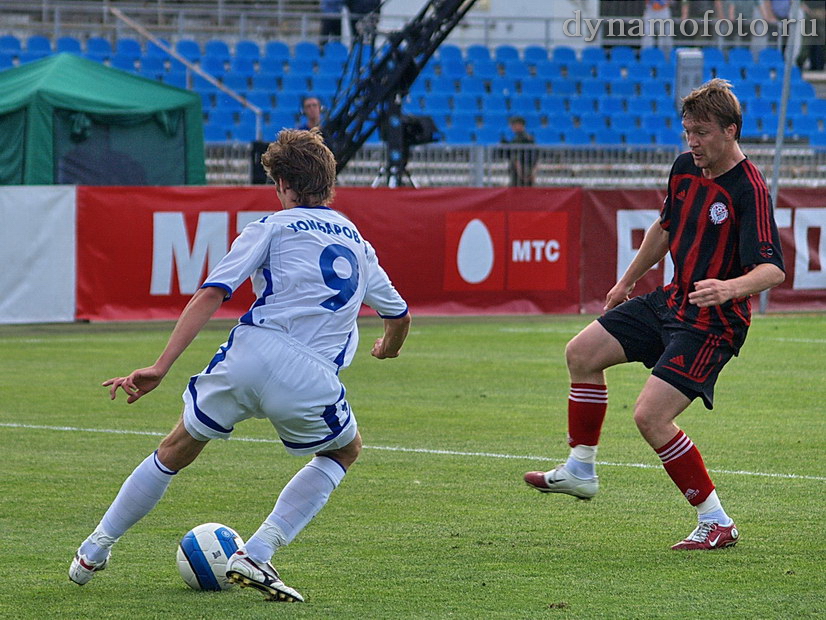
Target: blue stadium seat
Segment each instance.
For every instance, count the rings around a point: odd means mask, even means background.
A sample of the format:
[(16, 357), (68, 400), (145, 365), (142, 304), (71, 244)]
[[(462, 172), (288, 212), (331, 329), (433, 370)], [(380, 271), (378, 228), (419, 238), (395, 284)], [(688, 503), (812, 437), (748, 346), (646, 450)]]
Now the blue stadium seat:
[(135, 59), (131, 55), (115, 54), (110, 61), (110, 65), (111, 67), (125, 71), (134, 72), (136, 71), (136, 64)]
[(622, 135), (619, 131), (609, 128), (601, 128), (594, 133), (595, 143), (601, 146), (614, 146), (621, 145), (623, 141), (622, 139)]
[(581, 62), (577, 62), (569, 65), (567, 74), (569, 79), (576, 81), (580, 81), (584, 79), (588, 79), (594, 77), (594, 72), (592, 66)]
[(782, 52), (775, 47), (768, 47), (761, 50), (758, 54), (758, 64), (764, 66), (769, 65), (776, 66), (780, 66), (784, 65), (784, 58)]
[(451, 115), (451, 126), (462, 126), (471, 129), (475, 129), (477, 120), (479, 115), (477, 111), (466, 109), (459, 109), (455, 108)]
[(677, 147), (683, 147), (682, 132), (672, 128), (664, 128), (666, 129), (661, 129), (655, 132), (655, 140), (658, 145)]
[(778, 115), (774, 114), (769, 114), (758, 117), (763, 132), (771, 135), (775, 135), (777, 131), (778, 121)]
[(225, 128), (228, 128), (235, 123), (234, 113), (233, 109), (225, 108), (216, 108), (210, 111), (208, 117), (208, 124)]
[(546, 80), (538, 78), (530, 78), (521, 82), (521, 94), (538, 98), (548, 93), (548, 84)]
[(762, 136), (762, 131), (759, 124), (757, 116), (745, 115), (743, 118), (743, 124), (741, 130), (741, 138), (758, 138)]
[(535, 45), (530, 45), (525, 47), (523, 54), (523, 59), (526, 64), (530, 66), (534, 66), (548, 60), (548, 53), (546, 48)]
[(642, 117), (642, 127), (646, 132), (653, 133), (668, 128), (666, 118), (665, 116), (658, 114), (650, 114), (650, 115)]
[(230, 140), (238, 142), (251, 142), (256, 140), (256, 126), (253, 124), (240, 124), (230, 128)]
[(646, 97), (647, 98), (641, 98), (631, 99), (627, 101), (627, 111), (632, 114), (642, 117), (652, 113), (654, 109), (650, 98)]
[(594, 67), (599, 64), (606, 62), (607, 58), (605, 50), (600, 46), (592, 46), (583, 48), (581, 56), (581, 61), (586, 64)]
[(235, 58), (245, 58), (254, 61), (260, 60), (261, 54), (259, 46), (255, 41), (244, 39), (237, 42), (235, 46)]
[[(459, 80), (458, 79), (459, 88), (459, 92), (470, 94), (480, 97), (486, 95), (487, 92), (483, 80), (472, 76), (467, 76)], [(433, 84), (431, 84), (431, 90), (433, 90)]]
[(287, 61), (291, 55), (289, 47), (287, 44), (281, 41), (270, 41), (266, 43), (264, 57), (272, 59), (279, 59), (282, 63)]
[(807, 102), (807, 107), (808, 115), (814, 119), (826, 119), (826, 99), (816, 98), (818, 99), (813, 99)]
[(779, 100), (782, 93), (782, 83), (774, 81), (776, 82), (762, 83), (760, 86), (760, 97), (775, 100)]
[(473, 62), (480, 60), (490, 60), (491, 58), (489, 49), (486, 45), (474, 44), (467, 47), (465, 56), (468, 61)]
[(152, 79), (157, 79), (165, 70), (163, 59), (157, 56), (145, 56), (140, 59), (140, 73), (146, 76), (151, 75), (156, 76)]
[(440, 113), (445, 114), (450, 112), (452, 108), (451, 105), (452, 103), (450, 94), (445, 93), (430, 93), (423, 101), (423, 111), (429, 114), (435, 114)]
[(497, 128), (500, 132), (507, 128), (510, 115), (507, 111), (502, 110), (498, 111), (484, 111), (480, 117), (482, 126), (492, 127)]
[(270, 91), (260, 90), (251, 90), (247, 92), (246, 98), (249, 102), (266, 111), (273, 109), (273, 98)]
[(511, 97), (510, 104), (510, 112), (513, 114), (519, 114), (523, 115), (537, 112), (537, 99), (523, 94)]
[(760, 117), (765, 115), (774, 114), (774, 109), (773, 103), (770, 99), (764, 98), (751, 98), (742, 100), (746, 109), (745, 114), (751, 116)]
[(441, 69), (441, 75), (454, 79), (458, 79), (468, 74), (466, 65), (463, 61), (449, 60), (445, 60), (440, 63)]
[(544, 95), (539, 99), (540, 111), (546, 115), (554, 115), (558, 114), (562, 115), (567, 114), (567, 98), (559, 95)]
[(68, 36), (64, 36), (57, 39), (56, 44), (56, 51), (59, 52), (72, 53), (78, 55), (82, 55), (82, 49), (80, 41), (74, 37)]
[(787, 120), (787, 135), (797, 139), (808, 138), (812, 134), (817, 132), (817, 124), (810, 119), (808, 115), (805, 115), (798, 113), (788, 115)]
[(7, 70), (5, 69), (13, 68), (14, 64), (13, 60), (13, 56), (8, 53), (0, 52), (0, 71)]
[(809, 140), (810, 146), (814, 149), (818, 151), (822, 151), (826, 150), (826, 131), (821, 132), (816, 132), (809, 134)]
[(284, 73), (285, 60), (279, 57), (263, 57), (259, 63), (259, 73), (266, 73), (279, 75), (283, 75)]
[(508, 96), (514, 96), (518, 91), (517, 81), (507, 76), (497, 76), (490, 81), (490, 92), (493, 94), (502, 94)]
[(222, 126), (218, 126), (210, 124), (204, 125), (204, 138), (205, 142), (223, 142), (227, 140), (227, 130)]
[[(159, 45), (151, 41), (148, 41), (146, 46), (146, 50), (143, 55), (144, 57), (148, 56), (162, 58), (160, 59), (165, 59), (169, 57), (168, 53), (162, 49)], [(169, 42), (164, 39), (159, 39), (160, 42), (169, 48)]]
[(490, 94), (487, 96), (482, 98), (482, 112), (503, 112), (507, 113), (508, 109), (508, 100), (503, 94)]
[(580, 121), (580, 127), (582, 128), (590, 134), (592, 134), (601, 129), (604, 129), (608, 127), (608, 116), (601, 113), (586, 111), (587, 112), (576, 113)]
[(499, 71), (496, 63), (491, 60), (479, 60), (468, 64), (471, 71), (471, 76), (478, 77), (484, 80), (491, 80), (494, 78), (499, 76)]
[(333, 75), (339, 77), (343, 74), (345, 60), (333, 56), (329, 57), (325, 55), (320, 58), (318, 62), (318, 73), (320, 74)]
[(450, 44), (442, 44), (438, 49), (436, 53), (437, 59), (441, 62), (448, 60), (453, 60), (464, 61), (463, 55), (461, 50), (458, 46)]
[(649, 79), (640, 80), (640, 92), (649, 97), (660, 97), (669, 95), (669, 83), (663, 80), (656, 78)]
[(281, 75), (276, 73), (260, 71), (260, 72), (252, 76), (252, 88), (255, 90), (259, 90), (272, 92), (278, 88)]
[(706, 70), (712, 69), (717, 70), (726, 65), (727, 61), (724, 54), (719, 48), (713, 47), (703, 47), (703, 65)]
[(597, 78), (593, 78), (582, 80), (580, 84), (580, 95), (584, 97), (593, 98), (601, 98), (607, 95), (607, 85), (604, 80)]
[(622, 68), (619, 64), (612, 61), (613, 62), (605, 62), (601, 63), (596, 66), (596, 76), (604, 80), (611, 81), (619, 80), (623, 78)]
[(488, 145), (498, 144), (502, 142), (502, 131), (501, 126), (488, 126), (486, 125), (479, 128), (474, 132), (475, 137), (475, 141), (477, 144)]
[(538, 63), (535, 67), (535, 71), (536, 77), (547, 80), (558, 79), (563, 77), (563, 65), (557, 62), (551, 61), (543, 62)]
[(574, 146), (583, 146), (591, 144), (591, 139), (589, 133), (584, 129), (575, 127), (575, 128), (563, 132), (565, 145)]
[(200, 45), (195, 40), (187, 39), (180, 39), (175, 45), (175, 51), (182, 56), (191, 62), (198, 62), (201, 57), (201, 52)]
[(631, 113), (621, 112), (619, 113), (611, 114), (609, 117), (609, 121), (612, 128), (624, 133), (636, 130), (640, 125), (640, 117)]
[(222, 79), (222, 84), (228, 88), (235, 91), (242, 92), (242, 93), (249, 89), (250, 85), (247, 77), (241, 74), (233, 73), (226, 73)]
[(319, 75), (312, 78), (312, 86), (311, 90), (328, 99), (334, 96), (338, 89), (339, 76), (329, 75)]
[(516, 61), (508, 61), (503, 66), (503, 74), (511, 78), (518, 80), (528, 79), (532, 76), (527, 66), (521, 61)]
[(537, 144), (548, 145), (555, 145), (563, 142), (563, 133), (556, 129), (549, 127), (540, 127), (534, 131), (534, 137)]
[(39, 54), (43, 56), (48, 55), (52, 53), (52, 46), (51, 42), (47, 37), (40, 35), (29, 36), (26, 42), (26, 52), (33, 54)]
[(10, 54), (16, 56), (21, 53), (22, 49), (21, 41), (15, 35), (2, 35), (0, 38), (0, 52)]
[(547, 114), (547, 125), (548, 127), (561, 132), (566, 132), (574, 129), (574, 124), (570, 115), (566, 113), (561, 114)]
[(444, 129), (445, 142), (452, 144), (471, 144), (473, 141), (473, 133), (470, 127), (462, 125), (455, 125)]
[(321, 49), (316, 43), (309, 41), (300, 41), (294, 45), (293, 56), (295, 58), (306, 58), (311, 59), (314, 61), (320, 58), (321, 54)]
[(640, 59), (639, 57), (640, 64), (657, 67), (666, 64), (667, 61), (663, 52), (660, 48), (654, 47), (645, 47), (640, 50)]
[(673, 64), (666, 64), (661, 66), (656, 69), (654, 77), (660, 80), (663, 80), (670, 83), (674, 83), (676, 78), (676, 70)]
[(99, 62), (111, 58), (113, 51), (109, 40), (102, 37), (90, 37), (86, 42), (86, 57), (95, 60)]
[(297, 125), (296, 118), (296, 114), (293, 112), (278, 109), (271, 112), (269, 123), (267, 124), (272, 136), (272, 128), (276, 128), (276, 132), (283, 128), (293, 128)]
[(303, 91), (305, 92), (309, 90), (309, 80), (307, 75), (299, 74), (287, 74), (282, 77), (281, 82), (281, 86), (282, 90), (297, 91)]
[(811, 100), (816, 98), (816, 93), (814, 88), (811, 83), (803, 81), (791, 85), (790, 97), (797, 100)]
[(475, 114), (479, 109), (479, 96), (471, 93), (463, 93), (453, 94), (453, 109)]
[(203, 56), (206, 57), (212, 57), (221, 59), (225, 62), (229, 62), (231, 57), (231, 53), (227, 44), (225, 41), (218, 39), (213, 39), (205, 42)]
[(598, 111), (604, 114), (613, 115), (621, 113), (625, 111), (625, 101), (623, 98), (612, 96), (605, 96), (598, 100)]
[(504, 64), (504, 63), (514, 61), (521, 61), (520, 55), (518, 49), (512, 45), (498, 45), (494, 51), (494, 57), (496, 62)]
[(239, 101), (227, 94), (219, 91), (215, 96), (215, 110), (229, 110), (235, 113), (239, 112), (243, 107)]
[(236, 56), (231, 59), (229, 72), (237, 75), (241, 75), (247, 78), (251, 78), (255, 73), (255, 62), (249, 58)]
[(553, 49), (551, 57), (552, 60), (567, 65), (577, 62), (577, 57), (576, 52), (573, 48), (566, 46), (558, 46)]
[(292, 74), (300, 74), (308, 77), (314, 73), (315, 59), (307, 56), (293, 57), (289, 63), (289, 72)]
[(568, 79), (555, 79), (551, 81), (551, 94), (567, 97), (571, 97), (577, 94), (576, 83), (574, 80)]
[(141, 45), (137, 40), (129, 38), (120, 38), (116, 41), (115, 50), (116, 55), (131, 58), (135, 61), (142, 56), (142, 50)]
[(223, 58), (215, 56), (207, 55), (201, 59), (201, 68), (207, 73), (216, 77), (222, 77), (226, 72), (225, 62)]
[(635, 98), (637, 95), (636, 83), (628, 79), (621, 79), (619, 80), (611, 81), (609, 84), (609, 91), (612, 96), (621, 97), (627, 99)]
[(655, 134), (642, 130), (631, 132), (625, 132), (625, 142), (628, 147), (651, 147), (654, 143), (656, 139)]
[(728, 57), (728, 64), (737, 67), (748, 66), (754, 63), (754, 59), (751, 50), (745, 47), (736, 47), (729, 50)]
[(322, 57), (325, 58), (342, 60), (343, 61), (347, 59), (349, 52), (348, 48), (342, 43), (338, 41), (330, 41), (325, 43), (322, 49)]
[(616, 63), (626, 68), (636, 64), (637, 63), (636, 52), (632, 47), (620, 45), (622, 46), (614, 46), (611, 50), (610, 58), (612, 62)]
[(172, 71), (161, 74), (161, 78), (164, 84), (165, 84), (179, 88), (186, 89), (187, 87), (187, 79), (186, 72), (176, 71)]

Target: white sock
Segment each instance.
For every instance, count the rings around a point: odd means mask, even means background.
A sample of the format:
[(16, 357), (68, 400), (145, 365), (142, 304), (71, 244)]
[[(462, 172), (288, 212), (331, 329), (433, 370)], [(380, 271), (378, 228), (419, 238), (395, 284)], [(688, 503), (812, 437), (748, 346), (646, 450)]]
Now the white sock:
[(725, 512), (717, 495), (716, 490), (713, 490), (709, 496), (702, 502), (696, 506), (698, 514), (698, 520), (701, 522), (715, 522), (724, 527), (730, 526), (733, 521)]
[(596, 477), (595, 468), (595, 461), (597, 450), (597, 446), (576, 445), (571, 448), (570, 454), (565, 466), (568, 471), (577, 478), (590, 479)]
[(133, 525), (152, 510), (163, 495), (176, 472), (164, 467), (158, 459), (156, 451), (137, 466), (130, 476), (126, 479), (115, 499), (104, 515), (96, 529), (82, 545), (80, 550), (91, 560), (97, 562), (105, 559), (107, 550)]
[(296, 474), (284, 488), (278, 498), (273, 511), (257, 531), (246, 543), (246, 550), (253, 560), (259, 562), (268, 562), (277, 548), (289, 544), (295, 537), (324, 506), (332, 493), (344, 477), (346, 471), (335, 459), (316, 456)]

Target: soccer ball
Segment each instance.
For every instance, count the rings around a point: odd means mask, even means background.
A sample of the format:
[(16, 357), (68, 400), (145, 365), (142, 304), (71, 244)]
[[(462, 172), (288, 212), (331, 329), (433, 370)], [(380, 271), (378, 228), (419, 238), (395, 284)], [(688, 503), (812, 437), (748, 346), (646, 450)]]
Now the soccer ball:
[(184, 535), (177, 549), (177, 564), (180, 575), (191, 588), (198, 590), (220, 591), (230, 588), (233, 584), (226, 579), (225, 572), (228, 559), (244, 542), (234, 530), (225, 525), (217, 523), (206, 523), (197, 526)]

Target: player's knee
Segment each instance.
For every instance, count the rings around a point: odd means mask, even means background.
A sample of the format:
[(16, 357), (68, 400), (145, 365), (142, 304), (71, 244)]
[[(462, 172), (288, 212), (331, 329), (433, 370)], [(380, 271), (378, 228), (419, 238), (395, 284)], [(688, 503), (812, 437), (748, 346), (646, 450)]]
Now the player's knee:
[(323, 456), (327, 456), (336, 460), (347, 470), (357, 459), (360, 454), (362, 447), (361, 435), (357, 433), (355, 438), (347, 445), (342, 448), (330, 451), (320, 452), (318, 454)]
[(186, 433), (182, 434), (177, 432), (173, 432), (162, 441), (159, 446), (157, 452), (157, 458), (163, 466), (171, 470), (176, 471), (184, 468), (193, 462), (197, 457), (207, 442), (198, 441)]
[(566, 345), (565, 353), (566, 363), (569, 371), (576, 372), (586, 372), (590, 371), (591, 361), (593, 351), (590, 356), (587, 348), (579, 337), (575, 337)]

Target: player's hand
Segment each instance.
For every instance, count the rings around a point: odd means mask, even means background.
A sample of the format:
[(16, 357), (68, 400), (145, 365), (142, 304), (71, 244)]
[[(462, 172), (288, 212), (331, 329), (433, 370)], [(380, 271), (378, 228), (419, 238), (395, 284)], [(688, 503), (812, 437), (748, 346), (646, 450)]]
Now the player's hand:
[(620, 282), (618, 282), (607, 294), (603, 311), (607, 311), (630, 299), (630, 295), (634, 287), (633, 284), (629, 286)]
[(384, 349), (384, 338), (380, 338), (375, 341), (370, 354), (379, 359), (395, 358), (399, 356), (399, 352), (397, 351), (393, 353), (386, 352)]
[(694, 283), (694, 291), (689, 292), (688, 299), (689, 302), (700, 307), (709, 307), (719, 305), (729, 300), (734, 296), (731, 291), (729, 284), (725, 281), (714, 279), (706, 279)]
[(116, 398), (118, 388), (121, 388), (127, 395), (127, 403), (131, 404), (147, 393), (151, 391), (160, 384), (165, 374), (152, 367), (137, 369), (125, 377), (115, 377), (103, 382), (101, 386), (109, 387), (109, 393), (111, 401)]

